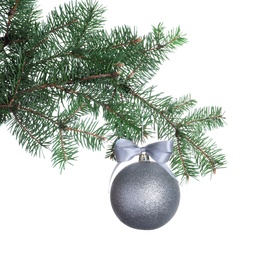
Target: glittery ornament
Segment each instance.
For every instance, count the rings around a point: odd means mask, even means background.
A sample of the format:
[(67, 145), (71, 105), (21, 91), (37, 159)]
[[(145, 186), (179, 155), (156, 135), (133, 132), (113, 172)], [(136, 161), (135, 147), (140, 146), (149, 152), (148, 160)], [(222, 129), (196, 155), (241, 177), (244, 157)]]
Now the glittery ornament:
[(128, 226), (136, 229), (149, 230), (156, 229), (164, 225), (173, 218), (178, 208), (180, 199), (180, 191), (178, 181), (173, 177), (158, 163), (149, 161), (148, 157), (141, 157), (139, 162), (128, 165), (118, 173), (113, 182), (111, 187), (110, 194), (111, 204), (114, 211), (119, 220)]

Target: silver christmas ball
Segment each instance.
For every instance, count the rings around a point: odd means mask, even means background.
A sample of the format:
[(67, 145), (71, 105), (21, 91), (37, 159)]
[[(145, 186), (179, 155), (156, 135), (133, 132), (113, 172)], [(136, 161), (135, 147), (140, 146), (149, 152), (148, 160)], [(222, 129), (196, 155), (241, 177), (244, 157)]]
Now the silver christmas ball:
[(178, 208), (180, 199), (180, 191), (178, 181), (171, 176), (164, 168), (157, 163), (149, 161), (141, 161), (129, 165), (120, 171), (112, 183), (110, 195), (111, 204), (114, 212), (119, 219), (121, 221), (128, 226), (136, 229), (149, 230), (156, 229), (166, 224), (175, 214)]

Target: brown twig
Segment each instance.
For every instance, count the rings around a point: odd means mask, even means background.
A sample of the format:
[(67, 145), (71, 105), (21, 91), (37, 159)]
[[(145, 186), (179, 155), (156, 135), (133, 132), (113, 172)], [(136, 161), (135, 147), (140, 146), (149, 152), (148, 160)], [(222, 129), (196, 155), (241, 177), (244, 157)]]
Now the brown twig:
[(8, 104), (2, 104), (1, 103), (0, 108), (11, 108), (14, 107)]
[(142, 40), (143, 39), (139, 37), (139, 38), (132, 40), (131, 41), (126, 43), (122, 43), (117, 45), (112, 46), (112, 48), (119, 48), (124, 47), (135, 44), (140, 43)]
[[(120, 75), (120, 72), (116, 71), (115, 72), (104, 74), (92, 75), (88, 76), (75, 80), (70, 80), (65, 82), (64, 84), (69, 85), (73, 84), (74, 83), (80, 81), (80, 82), (87, 81), (95, 79), (104, 78), (114, 78)], [(45, 84), (28, 89), (20, 91), (18, 94), (28, 93), (46, 88), (51, 87), (65, 91), (69, 93), (76, 94), (80, 94), (80, 92), (75, 91), (71, 89), (68, 89), (66, 88), (53, 83), (45, 83)]]
[(106, 138), (102, 136), (100, 136), (96, 134), (90, 132), (84, 131), (77, 129), (75, 129), (70, 127), (66, 127), (62, 130), (68, 131), (72, 131), (75, 132), (89, 135), (103, 140), (106, 140)]
[(24, 107), (19, 105), (18, 105), (14, 107), (18, 108), (17, 109), (26, 111), (27, 112), (34, 114), (47, 120), (56, 125), (58, 125), (58, 123), (53, 120), (49, 117), (48, 117), (45, 115), (29, 108)]
[(1, 38), (1, 39), (3, 43), (1, 49), (1, 51), (8, 45), (10, 44), (9, 34), (9, 30), (11, 23), (11, 22), (15, 15), (17, 10), (18, 5), (20, 1), (21, 0), (16, 0), (15, 5), (9, 10), (8, 14), (8, 18), (6, 26), (6, 31), (4, 37)]
[(28, 133), (28, 135), (40, 145), (43, 146), (43, 144), (29, 131), (21, 122), (17, 116), (16, 113), (12, 112), (13, 115), (17, 122), (24, 131)]
[(127, 77), (127, 80), (134, 76), (134, 74), (138, 71), (139, 67), (138, 65)]
[(8, 30), (10, 26), (12, 20), (17, 10), (18, 5), (20, 1), (21, 0), (16, 0), (15, 5), (9, 10), (8, 14), (7, 29), (6, 34), (8, 34)]
[(151, 48), (145, 51), (145, 53), (151, 51), (160, 50), (170, 44), (177, 40), (177, 39), (181, 37), (179, 36), (175, 36), (177, 37), (174, 37), (171, 41), (167, 42), (164, 44), (158, 44)]

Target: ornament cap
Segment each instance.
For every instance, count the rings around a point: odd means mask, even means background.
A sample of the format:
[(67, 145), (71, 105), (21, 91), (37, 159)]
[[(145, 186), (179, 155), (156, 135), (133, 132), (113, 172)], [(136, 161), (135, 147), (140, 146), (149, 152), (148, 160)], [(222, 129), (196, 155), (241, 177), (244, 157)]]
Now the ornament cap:
[(139, 161), (150, 161), (150, 159), (148, 153), (141, 153), (139, 156)]

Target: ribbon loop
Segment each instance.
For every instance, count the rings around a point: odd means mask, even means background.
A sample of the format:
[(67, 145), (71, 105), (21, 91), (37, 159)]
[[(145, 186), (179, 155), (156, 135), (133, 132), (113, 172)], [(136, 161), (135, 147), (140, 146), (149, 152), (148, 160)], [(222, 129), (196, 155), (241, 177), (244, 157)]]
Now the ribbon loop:
[(146, 151), (150, 156), (152, 158), (157, 162), (160, 163), (166, 163), (169, 159), (172, 153), (173, 149), (173, 144), (172, 140), (168, 141), (162, 141), (153, 143), (146, 146)]
[(118, 140), (117, 140), (115, 145), (114, 152), (116, 160), (119, 163), (131, 160), (132, 158), (141, 153), (141, 150), (136, 144), (129, 140), (125, 139), (120, 139)]

